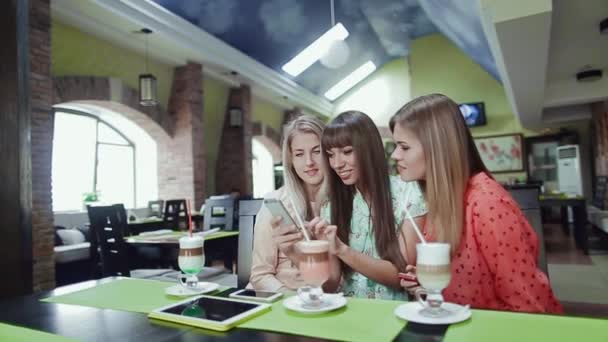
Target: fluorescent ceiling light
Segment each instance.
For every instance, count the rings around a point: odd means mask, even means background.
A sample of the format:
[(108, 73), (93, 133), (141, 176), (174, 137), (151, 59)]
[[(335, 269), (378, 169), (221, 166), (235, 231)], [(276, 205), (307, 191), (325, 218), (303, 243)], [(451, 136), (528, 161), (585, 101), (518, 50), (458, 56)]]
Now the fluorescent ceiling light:
[(344, 40), (348, 37), (349, 33), (341, 23), (338, 23), (321, 36), (288, 62), (282, 67), (283, 70), (292, 76), (297, 76), (318, 60), (327, 52), (333, 41), (338, 40)]
[(343, 79), (328, 90), (324, 95), (327, 98), (331, 101), (333, 101), (355, 85), (364, 79), (369, 75), (376, 70), (376, 66), (372, 61), (368, 61), (355, 70), (350, 74)]

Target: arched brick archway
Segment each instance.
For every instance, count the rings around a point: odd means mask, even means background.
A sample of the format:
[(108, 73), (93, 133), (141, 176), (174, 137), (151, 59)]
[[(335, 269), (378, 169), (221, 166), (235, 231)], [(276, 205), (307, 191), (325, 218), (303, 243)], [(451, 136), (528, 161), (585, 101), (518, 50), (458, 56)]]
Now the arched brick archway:
[(206, 171), (205, 150), (203, 139), (203, 131), (202, 64), (190, 62), (174, 69), (170, 98), (167, 111), (159, 106), (145, 107), (140, 105), (137, 91), (115, 78), (84, 76), (53, 77), (52, 104), (75, 103), (92, 104), (119, 113), (136, 124), (150, 135), (157, 142), (158, 168), (158, 198), (169, 199), (183, 198), (192, 200), (193, 206), (197, 208), (205, 201), (205, 175)]
[(106, 77), (78, 76), (53, 77), (53, 104), (63, 103), (76, 101), (81, 102), (85, 101), (88, 102), (95, 101), (99, 106), (100, 100), (102, 106), (114, 110), (118, 108), (120, 113), (124, 112), (128, 117), (138, 124), (141, 124), (142, 129), (156, 131), (155, 126), (139, 114), (142, 113), (153, 122), (157, 124), (168, 136), (173, 136), (175, 125), (174, 121), (162, 107), (158, 106), (148, 107), (140, 106), (139, 101), (138, 94), (136, 90), (124, 84), (120, 80)]
[(280, 141), (281, 137), (279, 133), (273, 128), (260, 122), (254, 122), (252, 128), (252, 138), (255, 139), (264, 145), (272, 155), (274, 163), (281, 162), (281, 150)]

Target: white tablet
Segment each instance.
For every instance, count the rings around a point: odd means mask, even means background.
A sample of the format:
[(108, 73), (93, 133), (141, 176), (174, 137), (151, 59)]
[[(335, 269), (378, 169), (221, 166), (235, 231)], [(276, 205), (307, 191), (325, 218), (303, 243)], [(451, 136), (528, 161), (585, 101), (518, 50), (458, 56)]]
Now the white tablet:
[(219, 331), (227, 331), (239, 323), (269, 310), (271, 306), (268, 304), (250, 302), (233, 299), (208, 296), (202, 296), (192, 298), (163, 307), (157, 309), (148, 314), (149, 318), (174, 322)]
[(252, 300), (258, 302), (271, 303), (281, 298), (283, 294), (279, 292), (258, 291), (251, 289), (243, 289), (229, 294), (229, 297), (241, 299), (246, 300)]

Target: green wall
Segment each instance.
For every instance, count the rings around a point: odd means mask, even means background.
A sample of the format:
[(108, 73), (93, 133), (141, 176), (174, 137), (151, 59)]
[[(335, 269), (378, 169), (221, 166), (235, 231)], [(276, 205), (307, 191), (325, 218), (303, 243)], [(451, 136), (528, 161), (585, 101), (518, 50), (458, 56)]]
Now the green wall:
[[(431, 93), (443, 93), (459, 103), (468, 102), (484, 102), (487, 116), (487, 125), (470, 129), (473, 135), (477, 136), (512, 133), (524, 131), (519, 121), (513, 113), (502, 85), (442, 35), (435, 34), (414, 40), (410, 46), (411, 52), (410, 56), (412, 96), (415, 97)], [(528, 134), (533, 133), (526, 130)]]
[[(514, 133), (522, 133), (527, 136), (535, 135), (538, 133), (523, 128), (514, 114), (508, 101), (503, 86), (441, 34), (435, 34), (414, 40), (410, 47), (410, 66), (412, 97), (415, 97), (431, 93), (443, 93), (459, 103), (470, 102), (485, 102), (487, 125), (470, 129), (474, 137)], [(513, 176), (523, 181), (526, 177), (526, 172), (496, 174), (496, 179), (505, 180)]]
[[(111, 77), (120, 79), (126, 84), (135, 89), (138, 89), (138, 76), (145, 71), (145, 56), (136, 53), (114, 45), (110, 43), (87, 34), (53, 19), (51, 27), (51, 75), (56, 76), (88, 76)], [(162, 107), (167, 108), (173, 74), (173, 67), (169, 65), (150, 60), (148, 70), (156, 76), (158, 85), (158, 95)]]
[(354, 87), (336, 101), (333, 114), (334, 116), (342, 112), (349, 110), (358, 110), (370, 115), (378, 126), (388, 126), (389, 119), (400, 108), (411, 99), (410, 88), (410, 79), (408, 62), (406, 58), (397, 58), (383, 65), (365, 80)]
[(252, 122), (262, 122), (276, 130), (276, 131), (280, 133), (284, 115), (284, 110), (269, 102), (263, 99), (253, 96), (252, 97), (252, 105), (251, 103), (252, 111)]

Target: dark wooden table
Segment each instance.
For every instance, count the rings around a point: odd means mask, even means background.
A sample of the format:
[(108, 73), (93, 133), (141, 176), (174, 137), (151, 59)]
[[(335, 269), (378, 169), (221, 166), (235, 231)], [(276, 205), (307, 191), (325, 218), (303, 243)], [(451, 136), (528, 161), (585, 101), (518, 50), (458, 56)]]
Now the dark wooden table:
[[(323, 341), (308, 337), (238, 328), (222, 333), (170, 323), (159, 323), (149, 320), (145, 314), (72, 305), (41, 302), (41, 298), (64, 294), (85, 289), (100, 284), (114, 280), (116, 278), (105, 278), (61, 287), (52, 291), (26, 296), (1, 300), (0, 321), (6, 323), (73, 338), (83, 341), (144, 341), (148, 342), (165, 341), (270, 341), (274, 342), (289, 341)], [(397, 337), (395, 341), (442, 341), (447, 326), (434, 326), (420, 325), (409, 323)], [(225, 296), (237, 289), (231, 289), (218, 295)]]
[[(238, 249), (238, 231), (230, 232), (223, 232), (221, 231), (217, 233), (230, 234), (229, 236), (223, 236), (217, 237), (213, 235), (206, 236), (204, 245), (206, 266), (210, 266), (210, 261), (220, 259), (224, 262), (224, 268), (233, 271), (233, 266), (237, 262)], [(179, 242), (176, 238), (163, 240), (153, 236), (149, 240), (135, 239), (132, 237), (126, 237), (125, 242), (134, 247), (155, 247), (160, 249), (164, 259), (177, 265), (177, 251), (179, 248)]]
[[(129, 234), (133, 235), (137, 235), (143, 232), (147, 232), (162, 229), (173, 229), (173, 227), (167, 227), (167, 226), (162, 218), (147, 218), (143, 219), (139, 219), (134, 221), (129, 221), (128, 224)], [(200, 214), (193, 214), (192, 217), (193, 225), (194, 229), (203, 229), (204, 215)]]
[(561, 213), (561, 220), (563, 229), (566, 234), (570, 235), (567, 209), (568, 207), (572, 208), (573, 216), (573, 232), (574, 238), (577, 248), (581, 249), (585, 254), (589, 255), (589, 250), (587, 224), (588, 219), (587, 215), (586, 202), (584, 198), (566, 198), (541, 196), (540, 203), (541, 207), (560, 207)]

